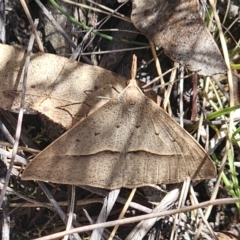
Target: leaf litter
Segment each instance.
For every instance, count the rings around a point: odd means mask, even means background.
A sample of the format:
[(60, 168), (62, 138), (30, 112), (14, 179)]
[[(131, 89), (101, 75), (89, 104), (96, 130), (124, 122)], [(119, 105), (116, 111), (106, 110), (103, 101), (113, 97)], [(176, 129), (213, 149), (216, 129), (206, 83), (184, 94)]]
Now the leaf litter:
[[(50, 99), (51, 92), (55, 90), (53, 86), (53, 82), (61, 83), (64, 81), (61, 77), (59, 78), (57, 77), (61, 76), (61, 70), (65, 69), (64, 68), (62, 63), (60, 70), (58, 70), (57, 75), (54, 75), (54, 81), (50, 81), (49, 89), (47, 89), (47, 92), (42, 91), (40, 95), (43, 94), (44, 98), (40, 101), (46, 101), (47, 98)], [(75, 104), (79, 104), (79, 100), (75, 101), (67, 102), (65, 98), (63, 102), (61, 102), (57, 101), (57, 105), (53, 105), (58, 107), (60, 102), (60, 106), (61, 110), (63, 110), (63, 108), (67, 106), (67, 108), (69, 103), (70, 105)], [(94, 207), (93, 207), (89, 205), (88, 209), (91, 216), (95, 216), (96, 214), (96, 208)], [(70, 126), (74, 123), (72, 116), (70, 118), (63, 118), (63, 122), (65, 121), (69, 123), (68, 127), (69, 126)], [(96, 92), (94, 86), (93, 88), (87, 89), (86, 90), (87, 94), (84, 92), (88, 97), (89, 92), (92, 97), (92, 90), (95, 94)], [(91, 109), (92, 106), (95, 106), (95, 103), (92, 104), (88, 106), (87, 101), (85, 101), (83, 105), (87, 108), (86, 112), (88, 112), (89, 108)], [(116, 91), (116, 95), (118, 95), (125, 87), (125, 79), (124, 82), (122, 86), (122, 90)], [(104, 87), (102, 84), (100, 88), (97, 89), (103, 89), (102, 91), (104, 92), (104, 88), (107, 87), (104, 83)], [(81, 110), (84, 113), (80, 113), (81, 116), (85, 116), (85, 109), (84, 111), (82, 106)], [(57, 114), (53, 116), (55, 116), (55, 120), (53, 121), (60, 121), (58, 120), (58, 116)], [(58, 99), (59, 95), (55, 95), (54, 98)], [(108, 99), (103, 99), (103, 98), (100, 100), (104, 100), (104, 104)], [(98, 95), (97, 93), (95, 96), (103, 96), (102, 94)], [(15, 71), (18, 67), (18, 65), (14, 65), (16, 66)], [(30, 103), (28, 104), (31, 104), (31, 97), (29, 101)], [(145, 203), (146, 205), (144, 206), (149, 206), (149, 204)], [(76, 212), (82, 211), (78, 209)], [(68, 109), (72, 110), (73, 109), (69, 107)], [(89, 223), (85, 222), (86, 226)], [(9, 93), (8, 91), (8, 94), (13, 93), (12, 92), (12, 91)], [(17, 89), (18, 92), (21, 88)], [(48, 105), (47, 103), (45, 107), (49, 106)], [(42, 74), (46, 74), (46, 71)], [(15, 89), (14, 87), (14, 91), (16, 91), (16, 87)], [(71, 113), (75, 111), (69, 111)], [(68, 116), (71, 115), (68, 112)], [(46, 70), (46, 66), (45, 65), (45, 70)], [(107, 83), (108, 87), (109, 86), (108, 84), (110, 83)], [(11, 97), (10, 99), (10, 103), (11, 101)], [(64, 120), (68, 119), (68, 121)], [(62, 193), (65, 191), (61, 191)], [(92, 98), (95, 99), (95, 97)], [(100, 193), (101, 192), (97, 193), (100, 194)], [(58, 196), (55, 197), (58, 198)], [(139, 200), (136, 201), (139, 202)], [(111, 89), (111, 84), (110, 87)], [(39, 97), (38, 95), (37, 98)], [(35, 96), (34, 99), (35, 101)], [(94, 208), (95, 208), (95, 212), (94, 209)]]

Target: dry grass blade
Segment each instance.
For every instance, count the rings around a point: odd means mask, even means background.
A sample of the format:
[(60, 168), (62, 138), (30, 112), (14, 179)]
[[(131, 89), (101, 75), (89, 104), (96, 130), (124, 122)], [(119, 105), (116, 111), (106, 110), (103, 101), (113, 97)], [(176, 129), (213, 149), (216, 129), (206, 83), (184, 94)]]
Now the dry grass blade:
[[(99, 223), (106, 222), (107, 218), (111, 211), (113, 206), (115, 203), (120, 191), (120, 189), (116, 189), (109, 192), (108, 197), (105, 198), (104, 203), (102, 207), (102, 209), (99, 215), (96, 223)], [(101, 240), (102, 234), (104, 230), (104, 228), (98, 228), (94, 230), (90, 238), (90, 240)]]
[(29, 22), (31, 25), (34, 36), (36, 39), (38, 45), (41, 52), (44, 52), (44, 48), (38, 33), (37, 30), (37, 25), (34, 23), (31, 15), (25, 0), (20, 0), (21, 3), (25, 13), (27, 17)]
[[(159, 219), (157, 218), (152, 218), (150, 219), (141, 221), (141, 222), (137, 224), (137, 225), (131, 232), (127, 237), (125, 240), (135, 240), (142, 239), (153, 226), (156, 222)], [(175, 189), (173, 190), (167, 194), (152, 212), (153, 213), (161, 212), (162, 211), (169, 209), (177, 200), (179, 195), (179, 190), (177, 189)]]
[[(75, 199), (76, 195), (76, 188), (73, 184), (71, 187), (71, 197), (70, 204), (69, 208), (68, 219), (66, 227), (66, 231), (70, 230), (72, 225), (73, 218), (74, 212)], [(67, 235), (65, 235), (63, 240), (68, 240), (69, 236)]]
[[(18, 107), (20, 107), (20, 111), (19, 112), (17, 125), (15, 138), (11, 160), (8, 170), (7, 174), (4, 181), (4, 186), (1, 192), (0, 199), (0, 207), (2, 204), (3, 200), (6, 193), (8, 184), (9, 184), (11, 173), (13, 168), (14, 160), (17, 154), (18, 144), (19, 146), (19, 141), (21, 133), (22, 124), (23, 118), (23, 113), (25, 105), (25, 99), (27, 80), (28, 72), (30, 60), (30, 55), (32, 51), (34, 40), (34, 34), (31, 34), (27, 51), (27, 56), (25, 60), (24, 69), (23, 84), (22, 88), (20, 106), (18, 104)], [(38, 23), (38, 22), (36, 19), (33, 25), (35, 26), (33, 27), (37, 27)]]
[[(123, 219), (124, 216), (133, 198), (135, 194), (137, 189), (135, 187), (131, 192), (128, 199), (127, 200), (127, 201), (124, 206), (120, 214), (118, 219)], [(110, 235), (109, 240), (112, 240), (116, 233), (119, 226), (120, 225), (115, 225)]]
[[(184, 181), (180, 196), (179, 198), (178, 205), (177, 209), (178, 209), (182, 208), (185, 204), (187, 196), (189, 191), (190, 183), (191, 181), (189, 177), (185, 180), (187, 181)], [(179, 222), (180, 222), (181, 216), (182, 213), (178, 214), (176, 214), (174, 220), (172, 229), (171, 233), (170, 240), (176, 239), (177, 237), (177, 230), (178, 228), (176, 223)]]
[[(68, 220), (67, 216), (60, 207), (59, 205), (50, 192), (46, 186), (43, 182), (38, 182), (38, 183), (42, 190), (44, 192), (48, 199), (54, 207), (55, 211), (57, 212), (59, 216), (66, 225), (67, 225)], [(81, 238), (77, 233), (73, 233), (75, 239), (77, 240), (81, 240)], [(79, 226), (78, 222), (77, 225), (78, 226)], [(71, 228), (73, 228), (72, 225)]]
[[(81, 188), (85, 189), (91, 192), (99, 195), (105, 197), (108, 195), (108, 192), (105, 190), (92, 187), (88, 186), (81, 186)], [(131, 202), (130, 205), (131, 208), (135, 209), (144, 213), (149, 213), (153, 210), (149, 208), (139, 204), (135, 202)], [(125, 198), (119, 197), (117, 198), (117, 202), (122, 203), (120, 204), (125, 204), (127, 200)]]
[(76, 228), (67, 232), (60, 232), (56, 234), (49, 235), (46, 237), (37, 238), (36, 240), (49, 240), (58, 238), (63, 236), (67, 234), (70, 234), (76, 232), (83, 232), (92, 230), (98, 228), (115, 226), (117, 224), (121, 225), (140, 221), (152, 218), (154, 218), (168, 215), (172, 215), (177, 213), (186, 212), (199, 208), (203, 208), (209, 206), (215, 205), (230, 204), (238, 202), (240, 202), (240, 198), (235, 199), (231, 198), (226, 198), (224, 199), (220, 199), (213, 201), (211, 201), (203, 202), (195, 206), (184, 207), (184, 208), (165, 211), (158, 213), (151, 213), (146, 215), (128, 218), (120, 220), (111, 221), (109, 222), (91, 225), (78, 228)]

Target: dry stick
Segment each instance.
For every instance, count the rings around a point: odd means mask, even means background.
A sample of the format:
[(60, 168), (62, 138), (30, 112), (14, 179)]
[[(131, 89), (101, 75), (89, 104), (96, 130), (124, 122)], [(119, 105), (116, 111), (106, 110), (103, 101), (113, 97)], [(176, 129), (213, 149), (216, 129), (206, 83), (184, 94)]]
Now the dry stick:
[[(127, 21), (131, 23), (131, 19), (122, 14), (119, 13), (114, 10), (112, 10), (112, 9), (105, 6), (101, 4), (98, 4), (97, 2), (90, 0), (86, 0), (89, 2), (97, 6), (98, 6), (98, 7), (110, 12), (110, 13), (115, 14), (123, 18), (121, 19)], [(120, 6), (122, 6), (121, 4)]]
[(151, 48), (148, 46), (142, 46), (144, 47), (137, 47), (125, 48), (110, 50), (103, 51), (99, 52), (98, 51), (93, 52), (81, 53), (81, 56), (95, 55), (100, 55), (112, 53), (119, 52), (131, 51), (142, 50)]
[[(214, 137), (210, 140), (208, 154), (212, 154), (219, 145), (223, 140), (224, 139), (226, 138), (226, 133), (228, 129), (228, 128), (227, 124), (222, 123), (222, 125), (218, 131), (218, 133), (216, 133)], [(236, 123), (237, 125), (237, 122)]]
[[(30, 206), (33, 207), (44, 207), (49, 209), (53, 211), (54, 210), (53, 206), (47, 203), (42, 203), (30, 198), (23, 195), (24, 194), (19, 193), (16, 191), (9, 187), (7, 187), (7, 192), (14, 195), (18, 196), (18, 197), (34, 204), (34, 205)], [(20, 204), (15, 206), (13, 202), (12, 204), (11, 202), (10, 207), (29, 207), (24, 203), (17, 203)], [(0, 185), (0, 189), (2, 190), (4, 185), (1, 182)], [(22, 206), (19, 206), (20, 205)]]
[[(225, 149), (226, 147), (225, 153), (222, 159), (222, 163), (220, 168), (216, 184), (213, 191), (210, 201), (214, 201), (216, 198), (220, 184), (222, 178), (222, 174), (225, 168), (225, 166), (228, 156), (228, 149), (230, 148), (230, 144), (227, 140)], [(199, 227), (197, 232), (194, 238), (194, 240), (200, 239), (199, 238), (199, 234), (200, 236), (203, 226), (203, 224), (202, 223)], [(211, 204), (207, 209), (205, 213), (205, 219), (208, 219), (209, 216), (212, 209), (212, 208)]]
[[(190, 184), (191, 180), (190, 177), (186, 177), (188, 178), (184, 181), (181, 193), (178, 204), (178, 208), (176, 209), (181, 209), (179, 208), (183, 207), (187, 197)], [(174, 239), (173, 238), (176, 239), (177, 235), (178, 234), (175, 234), (175, 238), (174, 237), (174, 233), (178, 230), (176, 229), (177, 223), (178, 222), (180, 222), (180, 214), (176, 214), (175, 218), (174, 219), (172, 230), (170, 238), (170, 240)]]
[(0, 39), (3, 44), (7, 43), (6, 42), (6, 16), (5, 1), (1, 1), (0, 4)]
[[(41, 152), (42, 151), (31, 148), (20, 146), (18, 146), (18, 149), (26, 152), (33, 153), (33, 154), (35, 153), (37, 154)], [(0, 141), (0, 145), (12, 148), (14, 144), (14, 138), (13, 140), (13, 144), (3, 141)]]
[[(66, 231), (70, 230), (72, 225), (73, 216), (74, 212), (74, 208), (75, 198), (76, 188), (73, 184), (71, 187), (71, 201), (69, 210), (68, 223), (67, 221)], [(68, 240), (68, 235), (65, 235), (63, 240)]]
[[(229, 145), (229, 141), (227, 141), (226, 144), (226, 150), (224, 155), (222, 159), (222, 163), (220, 169), (219, 168), (219, 173), (216, 184), (214, 188), (214, 190), (211, 197), (210, 201), (218, 201), (216, 200), (215, 200), (217, 195), (220, 184), (222, 178), (222, 174), (224, 170), (227, 159), (228, 153)], [(197, 232), (194, 238), (194, 240), (200, 239), (199, 238), (199, 234), (200, 236), (203, 226), (203, 224), (202, 223), (199, 227)], [(205, 213), (205, 219), (209, 219), (208, 218), (212, 209), (212, 205), (209, 205)]]
[[(108, 192), (104, 190), (88, 186), (79, 186), (82, 188), (95, 194), (96, 194), (106, 197), (108, 194)], [(136, 209), (145, 213), (151, 213), (152, 211), (153, 210), (137, 203), (133, 202), (131, 202), (130, 205), (130, 207)], [(118, 197), (117, 200), (117, 202), (124, 204), (125, 204), (126, 201), (127, 200), (121, 197)]]
[(10, 217), (9, 213), (8, 198), (7, 193), (4, 197), (2, 207), (2, 233), (1, 231), (2, 239), (5, 240), (9, 240), (10, 238)]
[[(117, 68), (123, 57), (125, 53), (127, 52), (122, 50), (123, 49), (125, 48), (128, 41), (133, 41), (139, 33), (139, 32), (136, 31), (132, 23), (130, 22), (125, 21), (121, 21), (115, 26), (116, 30), (115, 32), (112, 32), (112, 35), (113, 39), (124, 39), (124, 41), (116, 42), (118, 41), (109, 41), (107, 46), (106, 48), (110, 53), (103, 56), (100, 61), (99, 64), (100, 67), (106, 68), (109, 70), (113, 70)], [(120, 4), (119, 7), (113, 11), (116, 12), (121, 6)], [(100, 26), (98, 26), (98, 30), (103, 24), (102, 20)], [(109, 16), (105, 18), (105, 21), (108, 20)], [(127, 33), (131, 33), (129, 34), (124, 34), (124, 32)], [(100, 31), (103, 32), (102, 28)], [(122, 51), (115, 51), (117, 50), (121, 50)], [(126, 30), (121, 30), (123, 29), (128, 29)]]
[[(52, 205), (48, 203), (41, 203), (34, 200), (32, 201), (35, 203), (27, 203), (30, 201), (30, 202), (33, 200), (22, 195), (19, 195), (19, 197), (24, 199), (28, 202), (24, 203), (11, 203), (8, 205), (12, 208), (32, 208), (43, 207), (47, 207), (54, 211), (54, 209)], [(82, 206), (95, 203), (99, 203), (103, 204), (103, 199), (101, 198), (95, 198), (91, 199), (81, 200), (76, 201), (76, 206)], [(58, 205), (61, 206), (68, 206), (68, 202), (66, 201), (58, 201)], [(9, 188), (6, 190), (11, 193), (11, 192), (16, 195), (18, 194), (13, 191), (9, 190)], [(1, 183), (0, 185), (0, 190), (1, 188)]]
[[(16, 162), (26, 165), (28, 162), (26, 159), (20, 156), (16, 155), (14, 161), (15, 162)], [(4, 149), (0, 148), (0, 154), (1, 154), (7, 157), (8, 158), (12, 158), (12, 152), (10, 152)]]
[[(90, 34), (94, 29), (93, 27), (91, 28), (90, 28), (86, 34), (85, 34), (81, 43), (77, 46), (72, 54), (69, 59), (74, 60), (76, 60), (79, 55), (81, 57), (82, 55), (83, 47), (85, 43), (88, 39)], [(90, 44), (89, 42), (88, 44)]]
[[(177, 72), (178, 67), (179, 69), (179, 64), (175, 62), (174, 65), (173, 72), (172, 70), (169, 82), (170, 83), (165, 93), (164, 92), (164, 97), (163, 108), (165, 111), (168, 105), (171, 92), (172, 92), (173, 84), (176, 80), (175, 80)], [(171, 112), (168, 113), (171, 115)]]
[(184, 128), (183, 119), (183, 91), (184, 85), (183, 87), (184, 81), (183, 83), (184, 73), (184, 68), (182, 65), (180, 68), (180, 76), (179, 89), (180, 95), (179, 93), (180, 97), (179, 95), (180, 100), (179, 104), (180, 120), (180, 125), (183, 129)]
[[(2, 208), (2, 214), (1, 220), (2, 224), (2, 239), (4, 240), (8, 240), (10, 237), (10, 219), (9, 202), (9, 194), (7, 191), (3, 199)], [(6, 156), (2, 155), (0, 155), (0, 161), (5, 165), (7, 165), (7, 160)], [(1, 146), (0, 145), (0, 150), (5, 150), (6, 148), (7, 147)], [(1, 180), (4, 184), (4, 178), (2, 177), (1, 176)], [(3, 137), (3, 135), (1, 132), (1, 137)]]
[(224, 36), (227, 34), (229, 34), (232, 38), (236, 45), (234, 49), (233, 48), (233, 52), (237, 46), (238, 47), (239, 44), (239, 39), (238, 41), (238, 42), (237, 42), (232, 34), (231, 35), (230, 29), (238, 22), (239, 22), (240, 17), (238, 16), (226, 29), (224, 26), (225, 33), (224, 31)]
[(224, 87), (220, 82), (218, 77), (214, 76), (212, 76), (213, 79), (215, 83), (218, 87), (227, 100), (228, 102), (229, 100), (229, 94), (224, 88)]
[[(115, 12), (116, 14), (118, 10), (123, 7), (126, 3), (125, 1), (124, 3), (123, 3), (120, 5), (109, 14), (107, 16), (104, 20), (104, 17), (103, 20), (100, 21), (101, 23), (98, 28), (99, 30), (113, 15), (114, 17)], [(132, 23), (130, 19), (126, 20), (131, 23)]]
[(76, 45), (75, 44), (64, 30), (58, 23), (54, 18), (52, 15), (39, 0), (35, 0), (35, 1), (42, 10), (43, 13), (48, 19), (51, 23), (57, 30), (58, 32), (62, 34), (62, 35), (69, 43), (73, 48), (76, 48)]
[[(223, 109), (224, 107), (222, 102), (220, 98), (221, 98), (219, 95), (218, 90), (216, 88), (216, 84), (213, 83), (213, 81), (210, 81), (210, 84), (212, 88), (213, 93), (214, 91), (215, 96), (217, 99), (218, 105), (219, 103), (219, 108), (216, 109), (216, 110)], [(228, 102), (229, 100), (229, 96), (226, 96), (224, 92), (226, 90), (222, 89), (219, 88), (219, 90), (220, 90), (222, 94), (224, 94), (225, 97)], [(209, 102), (211, 103), (212, 101), (210, 100)]]
[[(212, 228), (205, 217), (203, 212), (201, 208), (198, 209), (198, 210), (202, 219), (209, 231), (212, 235), (212, 237), (216, 240), (217, 238)], [(190, 192), (192, 197), (193, 203), (193, 205), (197, 205), (198, 203), (198, 201), (195, 195), (195, 193), (193, 188), (191, 185), (190, 190)]]
[[(106, 222), (107, 218), (109, 214), (112, 209), (112, 208), (115, 203), (118, 196), (120, 192), (120, 188), (118, 189), (117, 189), (110, 191), (107, 198), (106, 197), (100, 213), (97, 220), (97, 223)], [(94, 229), (94, 230), (90, 238), (90, 240), (100, 240), (103, 233), (104, 228), (100, 228), (98, 229)]]
[[(43, 182), (37, 182), (49, 200), (53, 205), (55, 209), (55, 210), (58, 214), (64, 223), (67, 224), (67, 217), (66, 215), (59, 206), (57, 202), (52, 195), (46, 186)], [(75, 240), (81, 240), (80, 236), (76, 233), (73, 233)], [(75, 222), (75, 224), (79, 225), (79, 223)], [(68, 232), (71, 231), (70, 229)]]
[[(153, 43), (149, 41), (152, 53), (154, 58), (155, 64), (156, 69), (161, 81), (160, 80), (161, 85), (163, 85), (164, 87), (165, 82), (163, 76), (161, 67), (160, 62), (157, 55), (155, 47)], [(159, 106), (161, 104), (160, 99), (160, 98), (161, 97), (157, 96), (156, 102)], [(161, 89), (165, 94), (166, 89), (167, 88), (161, 88)], [(168, 105), (169, 107), (169, 104)]]
[(192, 121), (196, 120), (198, 114), (197, 113), (197, 96), (198, 90), (197, 92), (198, 86), (198, 76), (196, 72), (195, 72), (192, 77), (193, 79), (193, 85), (192, 90), (193, 88), (192, 104), (192, 110), (191, 119)]
[[(223, 51), (224, 58), (226, 63), (229, 70), (227, 73), (228, 79), (229, 91), (230, 99), (229, 103), (230, 107), (235, 105), (234, 104), (233, 78), (230, 64), (229, 53), (228, 55), (228, 50), (224, 36), (222, 29), (221, 23), (214, 3), (213, 0), (209, 0), (211, 6), (213, 11), (214, 17), (215, 18), (218, 29), (222, 47)], [(234, 121), (233, 123), (234, 114), (232, 110), (229, 114), (229, 125), (228, 138), (231, 139), (234, 126)], [(226, 150), (230, 149), (230, 145), (228, 149), (226, 145)]]
[[(192, 212), (191, 210), (190, 216), (191, 214), (191, 218), (194, 222), (195, 227), (194, 225), (194, 228), (192, 225), (191, 233), (194, 234), (196, 233), (196, 229), (198, 225), (199, 227), (199, 223), (201, 220), (198, 216), (198, 210), (193, 210)], [(193, 194), (192, 191), (193, 187), (191, 185), (190, 191), (189, 198), (191, 205), (195, 206), (196, 205), (199, 203), (198, 200), (194, 201), (194, 199), (196, 199), (195, 193), (193, 189)], [(202, 208), (201, 210), (199, 207), (200, 213), (200, 214), (202, 217), (201, 213), (203, 214)]]
[[(155, 47), (152, 42), (149, 42), (151, 47), (152, 52), (155, 62), (156, 69), (161, 81), (160, 80), (161, 85), (165, 84), (165, 80), (164, 82), (162, 71), (159, 60), (157, 56), (157, 54), (155, 48)], [(164, 90), (165, 92), (165, 89)]]
[(170, 210), (158, 213), (152, 213), (140, 216), (128, 218), (120, 220), (116, 220), (103, 223), (100, 223), (82, 227), (76, 228), (71, 230), (67, 232), (65, 231), (39, 238), (35, 239), (36, 240), (50, 240), (62, 237), (67, 234), (71, 234), (72, 233), (90, 231), (97, 228), (103, 228), (115, 226), (117, 224), (121, 225), (126, 224), (137, 222), (143, 220), (152, 218), (156, 218), (167, 215), (171, 215), (179, 213), (186, 212), (199, 208), (202, 208), (215, 205), (229, 204), (233, 204), (237, 202), (240, 202), (240, 198), (234, 198), (236, 199), (230, 198), (222, 198), (224, 199), (220, 199), (213, 201), (207, 201), (199, 204), (195, 206), (190, 206), (179, 209)]
[[(136, 192), (137, 188), (136, 188), (132, 189), (132, 190), (127, 201), (124, 206), (124, 207), (121, 212), (118, 219), (122, 219), (124, 216), (126, 212), (129, 207), (129, 205), (133, 198)], [(120, 225), (115, 225), (108, 240), (112, 240), (115, 235), (117, 230), (119, 226)]]
[[(200, 116), (198, 127), (197, 137), (197, 141), (199, 142), (201, 134), (201, 127), (203, 123), (204, 117), (204, 113), (202, 112)], [(204, 92), (207, 93), (209, 89), (210, 79), (208, 76), (207, 79), (206, 78), (205, 83)], [(203, 108), (204, 110), (207, 104), (207, 99), (205, 96), (203, 99)]]
[(29, 10), (25, 1), (26, 0), (20, 0), (21, 3), (24, 11), (27, 17), (32, 28), (32, 30), (36, 39), (36, 41), (41, 52), (44, 52), (44, 48), (41, 41), (38, 33), (36, 28), (38, 27), (33, 23), (33, 19), (32, 18)]
[(91, 218), (86, 209), (83, 208), (83, 211), (86, 217), (90, 223), (90, 224), (94, 224), (95, 223), (93, 219)]
[[(1, 120), (0, 118), (0, 129), (2, 133), (3, 133), (5, 137), (12, 145), (13, 147), (14, 143), (14, 139), (6, 127)], [(3, 145), (2, 142), (1, 144)]]
[[(131, 22), (131, 20), (127, 17), (117, 12), (113, 12), (115, 11), (111, 9), (106, 7), (105, 8), (108, 12), (102, 10), (98, 8), (95, 8), (85, 4), (78, 3), (68, 0), (62, 0), (63, 2), (67, 3), (83, 8), (88, 9), (93, 11), (102, 13), (107, 15), (112, 14), (113, 14), (114, 17), (128, 22)], [(93, 4), (100, 6), (98, 7), (103, 6), (100, 8), (103, 8), (104, 10), (103, 5), (102, 5), (95, 3)]]
[[(104, 19), (97, 23), (95, 27), (97, 27), (97, 29), (98, 31), (107, 20), (108, 22), (108, 19), (112, 16), (115, 11), (116, 13), (118, 9), (122, 7), (120, 6), (122, 6), (126, 3), (123, 3), (123, 4), (118, 7), (118, 8), (113, 11), (114, 12), (109, 14), (111, 15), (109, 15)], [(85, 45), (85, 49), (92, 43), (96, 36), (95, 34), (90, 40), (86, 46)], [(92, 31), (94, 29), (92, 28), (88, 31)], [(113, 52), (116, 53), (116, 51)], [(83, 41), (84, 43), (84, 38)], [(105, 56), (106, 58), (106, 55)], [(102, 63), (102, 60), (101, 61)], [(101, 64), (100, 65), (101, 67)]]
[[(152, 84), (160, 79), (160, 76), (157, 77), (152, 80), (151, 80), (148, 82), (143, 86), (142, 87), (142, 88), (146, 88), (148, 86)], [(172, 68), (163, 73), (161, 77), (162, 77), (169, 73), (170, 72), (174, 71), (173, 70), (178, 68), (178, 66), (176, 66)], [(165, 86), (169, 84), (169, 82), (168, 82), (163, 85), (159, 85), (161, 88), (161, 86)]]
[[(164, 87), (165, 83), (163, 76), (161, 67), (160, 62), (157, 56), (155, 48), (152, 42), (150, 42), (150, 44), (152, 52), (154, 58), (157, 71), (157, 72), (159, 76), (161, 81), (160, 80), (161, 85), (163, 85)], [(170, 116), (172, 111), (170, 106), (169, 103), (170, 102), (166, 102), (166, 106), (168, 107), (168, 114), (169, 112)], [(166, 89), (166, 88), (161, 88), (161, 91), (162, 89), (165, 95)]]
[[(90, 224), (95, 224), (96, 223), (91, 217), (88, 213), (86, 209), (82, 208), (84, 209), (82, 209), (86, 217)], [(103, 239), (107, 239), (110, 233), (108, 230), (105, 230), (102, 235), (103, 235), (102, 238)], [(89, 235), (91, 234), (87, 232), (88, 236)], [(102, 203), (104, 203), (103, 201)]]
[[(26, 86), (28, 71), (30, 60), (31, 51), (33, 46), (34, 40), (34, 34), (31, 34), (27, 51), (27, 56), (25, 60), (24, 69), (23, 79), (22, 90), (21, 99), (20, 108), (18, 116), (17, 129), (16, 128), (15, 140), (13, 148), (13, 150), (11, 158), (11, 162), (10, 162), (8, 171), (5, 179), (5, 183), (0, 196), (0, 206), (2, 205), (3, 199), (5, 195), (10, 178), (14, 163), (15, 157), (16, 157), (21, 133), (21, 128), (23, 117), (24, 108), (25, 102)], [(38, 22), (36, 19), (34, 25), (37, 26)]]
[[(76, 188), (73, 184), (71, 187), (72, 191), (71, 197), (71, 201), (69, 209), (68, 220), (66, 228), (66, 231), (70, 230), (72, 225), (73, 216), (74, 212), (74, 207), (76, 192)], [(68, 240), (68, 235), (65, 235), (63, 239), (64, 240)]]
[(57, 186), (55, 186), (53, 191), (51, 193), (50, 191), (46, 185), (46, 183), (45, 182), (37, 181), (36, 182), (39, 186), (49, 201), (51, 205), (52, 204), (55, 210), (58, 214), (59, 216), (66, 225), (67, 225), (67, 215), (63, 212), (58, 203), (55, 199), (53, 195), (56, 191), (57, 190)]
[[(171, 90), (173, 86), (173, 84), (181, 80), (180, 78), (175, 79), (176, 75), (176, 70), (179, 69), (179, 64), (176, 62), (174, 62), (174, 67), (170, 69), (166, 72), (162, 75), (164, 76), (167, 72), (171, 72), (171, 74), (170, 78), (168, 82), (162, 85), (161, 84), (156, 86), (153, 87), (155, 88), (142, 89), (143, 91), (144, 92), (151, 91), (158, 88), (162, 89), (164, 86), (168, 86), (169, 85), (168, 89), (165, 91), (164, 98), (164, 103), (163, 105), (168, 103), (169, 95), (171, 94)], [(161, 77), (157, 77), (150, 81), (151, 83), (154, 82), (158, 81), (160, 78)], [(185, 79), (188, 78), (188, 77), (193, 75), (195, 73), (191, 73), (191, 74), (186, 75), (182, 78)], [(141, 88), (144, 88), (147, 85), (145, 85)], [(150, 83), (146, 84), (149, 85), (149, 84)], [(165, 100), (166, 98), (166, 102)]]
[[(152, 218), (150, 219), (149, 219), (139, 222), (134, 228), (128, 235), (125, 240), (134, 240), (143, 239), (143, 238), (149, 231), (153, 226), (159, 219), (160, 218)], [(159, 204), (153, 209), (152, 213), (160, 212), (165, 210), (170, 209), (177, 200), (179, 196), (179, 189), (175, 189), (170, 192), (166, 194)]]
[(226, 20), (229, 16), (229, 13), (230, 7), (232, 3), (230, 0), (228, 0), (227, 3), (227, 7), (225, 11), (224, 17), (222, 23), (222, 25), (224, 25)]

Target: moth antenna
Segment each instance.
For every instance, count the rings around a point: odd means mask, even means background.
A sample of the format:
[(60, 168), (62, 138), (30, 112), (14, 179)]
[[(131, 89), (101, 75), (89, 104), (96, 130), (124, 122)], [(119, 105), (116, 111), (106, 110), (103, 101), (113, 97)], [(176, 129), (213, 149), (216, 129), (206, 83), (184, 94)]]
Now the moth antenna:
[(136, 78), (137, 70), (137, 57), (134, 53), (133, 58), (131, 72), (131, 79), (135, 79)]

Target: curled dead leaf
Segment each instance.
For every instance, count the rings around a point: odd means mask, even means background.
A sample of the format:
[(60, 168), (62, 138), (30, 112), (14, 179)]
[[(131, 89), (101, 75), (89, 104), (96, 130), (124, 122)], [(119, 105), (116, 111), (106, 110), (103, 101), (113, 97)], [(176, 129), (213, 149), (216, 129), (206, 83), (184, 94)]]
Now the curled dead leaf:
[[(52, 54), (40, 53), (32, 55), (29, 69), (26, 89), (25, 106), (26, 108), (34, 110), (43, 114), (53, 121), (68, 129), (82, 118), (88, 115), (91, 111), (105, 103), (110, 99), (118, 95), (125, 87), (126, 79), (114, 73), (99, 67), (73, 61), (66, 58), (57, 56)], [(0, 96), (1, 108), (8, 110), (13, 109), (18, 109), (20, 105), (20, 96), (22, 88), (22, 76), (24, 60), (24, 50), (16, 47), (0, 44), (0, 53), (1, 57), (0, 64)]]
[(133, 6), (131, 18), (136, 28), (158, 47), (163, 47), (165, 54), (175, 61), (181, 64), (190, 70), (196, 72), (200, 75), (209, 76), (221, 73), (225, 73), (227, 71), (227, 67), (221, 54), (212, 36), (206, 26), (198, 11), (198, 0), (149, 0), (150, 1), (133, 0)]

